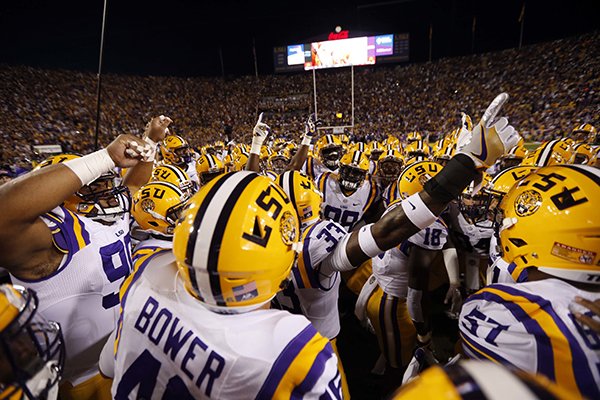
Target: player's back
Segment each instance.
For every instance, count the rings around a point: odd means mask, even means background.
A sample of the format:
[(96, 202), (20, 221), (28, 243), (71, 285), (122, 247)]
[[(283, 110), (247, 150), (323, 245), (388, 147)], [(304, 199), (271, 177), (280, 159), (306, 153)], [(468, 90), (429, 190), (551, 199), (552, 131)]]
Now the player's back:
[[(512, 285), (491, 285), (471, 296), (465, 303), (461, 312), (459, 324), (465, 352), (475, 358), (490, 358), (506, 364), (510, 364), (527, 371), (542, 374), (573, 392), (574, 396), (581, 395), (591, 398), (600, 398), (600, 371), (597, 367), (600, 363), (600, 335), (577, 322), (571, 309), (575, 296), (579, 296), (592, 300), (600, 299), (600, 292), (590, 292), (581, 290), (563, 281), (556, 279), (547, 279), (538, 281), (520, 283)], [(585, 314), (587, 310), (579, 309), (577, 311)]]
[(105, 341), (116, 325), (119, 307), (119, 286), (131, 272), (131, 256), (129, 232), (129, 216), (125, 215), (112, 225), (108, 226), (77, 215), (61, 206), (46, 214), (43, 219), (53, 232), (53, 240), (57, 249), (65, 253), (57, 271), (46, 278), (33, 281), (26, 281), (11, 277), (14, 284), (18, 284), (35, 290), (39, 299), (39, 310), (46, 318), (60, 323), (64, 336), (67, 355), (63, 379), (76, 385), (97, 374), (98, 357)]
[(323, 396), (327, 398), (339, 396), (340, 377), (337, 368), (337, 360), (328, 341), (316, 332), (306, 318), (278, 310), (258, 310), (232, 315), (218, 314), (210, 311), (188, 293), (177, 276), (177, 270), (170, 252), (163, 252), (147, 259), (139, 267), (122, 296), (122, 314), (119, 325), (113, 394), (116, 399), (129, 398), (210, 398), (221, 399), (290, 398), (293, 393), (299, 397)]

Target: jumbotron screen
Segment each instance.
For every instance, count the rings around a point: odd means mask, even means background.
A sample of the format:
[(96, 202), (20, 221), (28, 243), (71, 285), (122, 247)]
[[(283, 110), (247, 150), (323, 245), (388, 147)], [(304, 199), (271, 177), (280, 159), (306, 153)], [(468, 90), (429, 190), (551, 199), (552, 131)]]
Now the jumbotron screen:
[(387, 35), (367, 36), (335, 40), (331, 40), (302, 44), (296, 44), (274, 48), (274, 62), (275, 72), (287, 72), (292, 71), (342, 67), (347, 66), (370, 65), (383, 62), (395, 62), (408, 61), (409, 49), (408, 34), (385, 34)]

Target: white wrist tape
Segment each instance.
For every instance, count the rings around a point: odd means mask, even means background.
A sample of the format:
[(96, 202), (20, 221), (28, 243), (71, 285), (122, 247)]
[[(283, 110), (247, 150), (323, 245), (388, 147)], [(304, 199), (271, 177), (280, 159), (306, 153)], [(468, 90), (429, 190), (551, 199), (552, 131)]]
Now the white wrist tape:
[(305, 135), (302, 140), (301, 143), (301, 145), (310, 146), (312, 142), (312, 136)]
[(423, 229), (429, 226), (438, 219), (429, 209), (424, 203), (418, 193), (416, 193), (401, 202), (405, 214), (414, 225), (420, 229)]
[(104, 173), (109, 171), (115, 167), (115, 164), (105, 148), (82, 157), (64, 162), (63, 164), (73, 171), (81, 181), (82, 185), (87, 185), (95, 180)]
[(158, 144), (148, 137), (144, 137), (143, 140), (150, 146), (149, 150), (150, 150), (145, 156), (143, 160), (145, 162), (151, 162), (155, 161)]
[(380, 249), (375, 240), (373, 236), (371, 231), (371, 227), (373, 224), (363, 226), (358, 233), (358, 243), (360, 248), (364, 254), (371, 258), (372, 258), (384, 252), (384, 251)]
[(450, 284), (455, 284), (459, 283), (459, 269), (458, 254), (456, 248), (448, 248), (442, 250), (443, 257), (445, 266), (448, 274)]
[(264, 142), (264, 138), (258, 137), (254, 137), (252, 141), (251, 149), (250, 152), (251, 154), (255, 154), (260, 156), (261, 152), (261, 149)]

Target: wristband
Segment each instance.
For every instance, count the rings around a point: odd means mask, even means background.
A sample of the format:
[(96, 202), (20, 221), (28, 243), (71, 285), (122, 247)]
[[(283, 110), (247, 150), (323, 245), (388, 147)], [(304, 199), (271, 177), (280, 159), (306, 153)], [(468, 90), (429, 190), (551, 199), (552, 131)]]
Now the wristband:
[(301, 145), (310, 146), (312, 142), (312, 137), (313, 136), (305, 135), (302, 140)]
[(155, 161), (156, 153), (158, 144), (148, 137), (144, 137), (143, 139), (150, 147), (149, 151), (145, 154), (143, 161), (146, 162), (151, 162)]
[(102, 149), (82, 157), (67, 161), (62, 164), (68, 167), (78, 177), (83, 185), (88, 185), (99, 177), (104, 173), (109, 171), (115, 168), (115, 164), (108, 152), (107, 149)]
[(371, 229), (372, 224), (363, 226), (358, 233), (358, 243), (361, 250), (364, 254), (371, 258), (372, 258), (384, 252), (384, 250), (381, 250), (377, 244), (372, 234)]
[(429, 226), (437, 220), (436, 215), (432, 213), (422, 200), (418, 193), (415, 193), (401, 202), (401, 204), (405, 214), (414, 225), (421, 230)]
[(250, 153), (253, 154), (260, 156), (261, 152), (261, 149), (264, 142), (264, 138), (258, 137), (254, 137), (252, 141), (252, 143)]
[(447, 203), (457, 198), (470, 183), (476, 178), (479, 173), (475, 168), (475, 164), (471, 158), (464, 154), (456, 154), (438, 174), (425, 183), (424, 190), (435, 200)]

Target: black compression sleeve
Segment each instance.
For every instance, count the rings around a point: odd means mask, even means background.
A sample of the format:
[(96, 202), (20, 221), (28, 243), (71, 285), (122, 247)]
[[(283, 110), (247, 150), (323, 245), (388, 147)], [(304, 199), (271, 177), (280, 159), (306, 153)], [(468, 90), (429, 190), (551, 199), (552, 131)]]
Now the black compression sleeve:
[(463, 191), (479, 174), (475, 167), (473, 160), (465, 154), (456, 154), (441, 171), (424, 185), (424, 190), (433, 198), (440, 201), (448, 203), (452, 200), (457, 198)]

